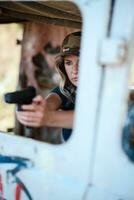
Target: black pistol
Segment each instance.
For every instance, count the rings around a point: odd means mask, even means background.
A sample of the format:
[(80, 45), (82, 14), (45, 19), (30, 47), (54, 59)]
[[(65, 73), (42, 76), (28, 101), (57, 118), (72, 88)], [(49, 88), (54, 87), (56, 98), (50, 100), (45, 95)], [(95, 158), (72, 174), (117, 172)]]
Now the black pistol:
[(6, 93), (4, 96), (5, 102), (7, 103), (14, 104), (18, 104), (18, 110), (21, 110), (21, 105), (26, 104), (30, 104), (32, 103), (32, 99), (36, 96), (36, 89), (32, 86), (28, 86), (27, 88), (23, 90), (17, 91), (10, 93)]

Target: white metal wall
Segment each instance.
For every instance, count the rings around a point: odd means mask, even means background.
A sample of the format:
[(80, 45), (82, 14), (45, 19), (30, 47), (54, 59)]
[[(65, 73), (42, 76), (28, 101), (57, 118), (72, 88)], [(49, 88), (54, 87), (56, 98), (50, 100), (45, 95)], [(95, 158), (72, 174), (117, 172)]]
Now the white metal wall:
[[(134, 0), (127, 0), (122, 1), (120, 0), (116, 0), (111, 31), (110, 35), (110, 39), (116, 39), (125, 41), (128, 49), (124, 63), (112, 65), (108, 64), (104, 67), (104, 72), (101, 91), (102, 95), (100, 107), (99, 120), (98, 127), (96, 133), (96, 142), (94, 156), (92, 186), (89, 191), (87, 199), (98, 200), (106, 200), (104, 199), (113, 200), (119, 199), (126, 200), (134, 200), (134, 193), (133, 188), (134, 184), (133, 180), (134, 174), (134, 163), (131, 163), (127, 157), (124, 153), (121, 146), (122, 132), (123, 125), (125, 124), (124, 120), (125, 120), (127, 102), (128, 86), (128, 80), (130, 77), (130, 69), (134, 53)], [(106, 56), (110, 56), (108, 54), (112, 53), (112, 49), (107, 49)], [(117, 52), (120, 54), (120, 51)]]

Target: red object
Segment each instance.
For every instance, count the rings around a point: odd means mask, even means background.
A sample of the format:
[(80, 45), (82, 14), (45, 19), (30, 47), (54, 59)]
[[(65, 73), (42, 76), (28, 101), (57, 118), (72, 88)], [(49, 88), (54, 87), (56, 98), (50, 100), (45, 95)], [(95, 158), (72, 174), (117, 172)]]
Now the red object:
[(0, 199), (4, 199), (3, 194), (3, 187), (2, 180), (2, 176), (0, 174)]
[(21, 184), (17, 184), (16, 188), (15, 199), (16, 200), (20, 200), (21, 194), (22, 185)]

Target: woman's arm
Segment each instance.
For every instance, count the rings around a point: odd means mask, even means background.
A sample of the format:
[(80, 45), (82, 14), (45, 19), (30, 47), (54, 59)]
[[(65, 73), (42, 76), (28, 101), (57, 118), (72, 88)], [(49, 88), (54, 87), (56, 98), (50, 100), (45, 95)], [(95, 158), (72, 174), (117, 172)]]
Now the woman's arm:
[(60, 96), (54, 93), (50, 93), (46, 98), (41, 97), (43, 96), (38, 96), (33, 99), (33, 103), (29, 105), (23, 105), (22, 108), (23, 111), (18, 111), (16, 112), (17, 118), (22, 124), (27, 126), (34, 127), (40, 127), (44, 126), (53, 127), (68, 128), (72, 128), (73, 124), (73, 121), (74, 111), (60, 111), (59, 109), (62, 102)]
[(54, 111), (50, 111), (50, 117), (48, 121), (47, 119), (46, 126), (50, 127), (54, 127), (67, 128), (72, 128), (73, 126), (74, 111), (56, 111), (52, 110)]

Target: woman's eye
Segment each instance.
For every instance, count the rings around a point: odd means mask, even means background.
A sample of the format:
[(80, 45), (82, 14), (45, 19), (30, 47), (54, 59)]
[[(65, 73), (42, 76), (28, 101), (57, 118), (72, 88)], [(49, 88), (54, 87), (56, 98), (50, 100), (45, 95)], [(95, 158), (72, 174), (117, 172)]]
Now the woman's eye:
[(65, 65), (72, 65), (72, 61), (65, 61)]

